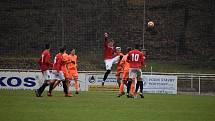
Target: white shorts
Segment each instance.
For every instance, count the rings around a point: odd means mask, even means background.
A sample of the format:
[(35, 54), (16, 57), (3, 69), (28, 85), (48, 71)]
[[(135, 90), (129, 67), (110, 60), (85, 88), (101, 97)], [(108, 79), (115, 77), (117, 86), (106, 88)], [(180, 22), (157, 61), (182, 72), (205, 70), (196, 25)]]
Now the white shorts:
[(139, 78), (142, 79), (142, 70), (138, 68), (129, 68), (129, 78), (132, 79), (136, 77), (137, 78), (139, 74)]
[(52, 79), (59, 80), (60, 81), (61, 80), (65, 80), (65, 78), (63, 72), (64, 71), (61, 71), (57, 72), (57, 70), (53, 70), (52, 73)]
[(106, 70), (111, 70), (113, 64), (119, 63), (118, 62), (120, 58), (120, 56), (117, 56), (111, 59), (108, 59), (104, 60), (105, 64)]
[(47, 70), (42, 72), (44, 79), (45, 80), (47, 81), (52, 80), (52, 74), (50, 70)]

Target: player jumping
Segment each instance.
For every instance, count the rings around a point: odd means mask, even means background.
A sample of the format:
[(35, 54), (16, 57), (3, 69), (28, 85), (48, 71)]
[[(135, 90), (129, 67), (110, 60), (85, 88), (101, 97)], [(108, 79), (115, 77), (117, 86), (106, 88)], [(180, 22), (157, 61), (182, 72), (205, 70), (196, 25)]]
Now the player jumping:
[(104, 60), (106, 69), (106, 73), (104, 75), (102, 83), (102, 86), (104, 86), (105, 81), (110, 73), (111, 71), (111, 69), (113, 64), (118, 62), (120, 58), (120, 56), (116, 55), (118, 56), (113, 57), (114, 50), (114, 46), (112, 45), (114, 45), (114, 41), (112, 40), (108, 40), (108, 33), (105, 33), (104, 36), (105, 37), (104, 44)]

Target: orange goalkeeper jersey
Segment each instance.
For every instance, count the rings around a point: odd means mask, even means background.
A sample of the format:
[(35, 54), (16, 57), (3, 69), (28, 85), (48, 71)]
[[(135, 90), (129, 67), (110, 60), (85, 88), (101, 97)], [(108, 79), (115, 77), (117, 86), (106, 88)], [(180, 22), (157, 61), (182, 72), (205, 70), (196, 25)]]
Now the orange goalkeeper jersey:
[(71, 53), (68, 57), (68, 63), (69, 61), (68, 68), (70, 70), (76, 70), (77, 68), (77, 55), (72, 55)]
[(124, 55), (121, 61), (123, 69), (123, 71), (128, 71), (130, 67), (130, 65), (127, 61), (128, 54)]
[[(117, 73), (119, 73), (123, 72), (123, 66), (122, 59), (118, 61), (120, 62), (117, 63)], [(117, 56), (124, 56), (123, 53), (117, 53)]]
[(68, 76), (68, 69), (69, 57), (67, 53), (64, 53), (62, 56), (62, 67), (61, 68), (64, 74), (65, 78), (69, 77)]

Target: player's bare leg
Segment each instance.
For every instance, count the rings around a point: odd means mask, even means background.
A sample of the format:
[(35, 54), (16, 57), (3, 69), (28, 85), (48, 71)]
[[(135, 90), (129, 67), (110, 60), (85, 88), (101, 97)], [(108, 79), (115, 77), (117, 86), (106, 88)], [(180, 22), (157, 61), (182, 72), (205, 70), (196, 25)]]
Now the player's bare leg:
[(58, 80), (54, 80), (54, 82), (50, 84), (49, 90), (47, 96), (52, 96), (52, 91), (56, 88), (57, 84), (58, 86), (61, 81), (59, 80)]
[[(53, 86), (53, 88), (55, 88), (59, 85), (61, 81), (57, 80), (57, 82), (56, 80)], [(62, 81), (63, 81), (63, 80), (62, 79)]]
[(117, 83), (119, 87), (120, 87), (122, 79), (120, 76), (118, 77), (117, 78)]
[(58, 80), (53, 80), (51, 84), (50, 82), (49, 88), (49, 92), (48, 90), (47, 96), (51, 97), (52, 95), (52, 91), (55, 87), (54, 86), (57, 81)]
[(75, 90), (76, 90), (75, 94), (79, 94), (79, 90), (78, 92), (79, 88), (78, 80), (77, 76), (74, 80)]
[(42, 94), (46, 87), (52, 83), (54, 83), (54, 81), (52, 80), (45, 80), (43, 84), (39, 89), (35, 90), (35, 93), (37, 97), (41, 97)]
[(61, 82), (62, 82), (63, 88), (64, 93), (66, 97), (71, 97), (69, 96), (68, 95), (68, 89), (67, 85), (66, 80), (62, 80), (60, 81), (59, 80), (55, 81), (55, 83), (53, 85), (53, 89), (55, 89), (60, 83)]
[(118, 93), (117, 97), (120, 97), (125, 94), (124, 89), (124, 85), (126, 85), (127, 81), (126, 80), (122, 80), (121, 85), (120, 83), (119, 95)]

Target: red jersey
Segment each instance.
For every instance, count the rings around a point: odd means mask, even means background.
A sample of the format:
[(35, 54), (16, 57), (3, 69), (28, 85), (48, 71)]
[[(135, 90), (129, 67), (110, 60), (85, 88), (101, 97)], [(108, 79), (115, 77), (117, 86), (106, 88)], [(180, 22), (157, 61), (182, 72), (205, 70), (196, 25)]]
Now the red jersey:
[(109, 43), (107, 37), (105, 37), (104, 48), (104, 57), (105, 61), (107, 59), (111, 59), (114, 57), (112, 55), (114, 51), (113, 47), (109, 47), (108, 44)]
[(52, 67), (53, 65), (51, 61), (50, 62), (51, 56), (51, 55), (49, 51), (48, 50), (44, 50), (42, 53), (41, 57), (39, 61), (39, 63), (41, 71), (45, 71), (49, 69), (49, 67)]
[(61, 69), (63, 65), (62, 57), (63, 59), (62, 53), (58, 53), (55, 57), (54, 60), (53, 69), (59, 71), (61, 71)]
[(130, 66), (130, 68), (140, 68), (143, 64), (144, 60), (144, 56), (143, 53), (138, 50), (135, 49), (135, 50), (130, 51), (128, 54), (127, 61), (129, 62)]

